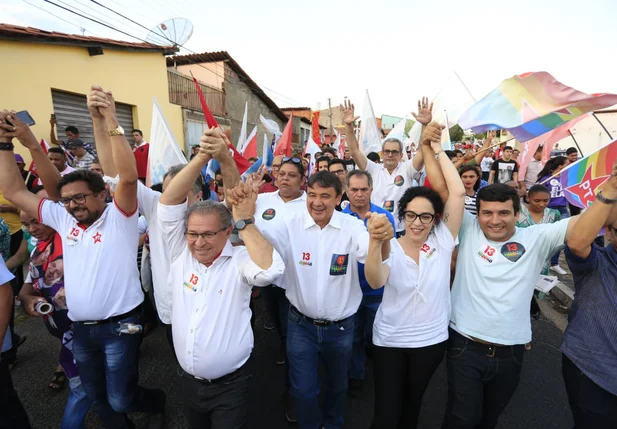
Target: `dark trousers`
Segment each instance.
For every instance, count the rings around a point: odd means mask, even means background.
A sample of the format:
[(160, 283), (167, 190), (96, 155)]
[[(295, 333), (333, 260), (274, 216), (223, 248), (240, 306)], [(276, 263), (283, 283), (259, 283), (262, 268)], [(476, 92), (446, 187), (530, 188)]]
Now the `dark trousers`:
[[(324, 426), (328, 429), (339, 429), (343, 427), (344, 404), (347, 388), (349, 364), (352, 352), (353, 340), (354, 317), (351, 316), (341, 321), (334, 322), (326, 326), (318, 326), (310, 322), (295, 307), (290, 307), (288, 322), (287, 350), (290, 370), (291, 392), (295, 400), (297, 415), (297, 421), (299, 429), (317, 429)], [(320, 358), (324, 365), (326, 374), (323, 405), (323, 414), (319, 406), (319, 394), (320, 390), (319, 375), (319, 364)]]
[(575, 424), (574, 429), (613, 429), (617, 428), (617, 397), (600, 387), (591, 380), (582, 372), (578, 368), (564, 353), (562, 356), (562, 373), (565, 383), (571, 409)]
[(486, 181), (488, 182), (490, 175), (490, 171), (488, 172), (484, 172), (483, 170), (482, 174), (481, 179)]
[(249, 394), (251, 373), (250, 360), (236, 371), (219, 379), (211, 382), (197, 379), (178, 368), (181, 400), (184, 406), (184, 412), (188, 423), (188, 427), (192, 429), (243, 429), (248, 428)]
[(434, 345), (418, 348), (394, 348), (375, 346), (373, 354), (375, 389), (375, 410), (371, 429), (412, 429), (417, 427), (423, 397), (432, 376), (443, 359), (445, 352), (446, 341)]
[(285, 341), (287, 334), (287, 325), (289, 308), (290, 304), (287, 298), (285, 289), (280, 288), (274, 285), (271, 285), (266, 287), (260, 288), (262, 296), (264, 297), (266, 309), (272, 318), (272, 320), (282, 340)]
[(14, 388), (9, 370), (8, 365), (5, 361), (0, 361), (0, 429), (31, 429), (28, 417)]
[(466, 338), (450, 328), (447, 346), (448, 400), (445, 419), (441, 429), (493, 429), (497, 424), (498, 418), (511, 399), (518, 385), (524, 356), (524, 345), (520, 345), (501, 347), (490, 346)]
[(364, 380), (366, 361), (366, 351), (367, 345), (372, 346), (372, 337), (374, 320), (378, 309), (383, 299), (383, 295), (364, 295), (359, 308), (355, 316), (354, 325), (354, 333), (352, 357), (350, 362), (349, 379), (360, 380)]
[(129, 335), (119, 333), (120, 323), (129, 323), (140, 324), (141, 314), (136, 314), (116, 323), (94, 324), (90, 325), (79, 323), (73, 323), (73, 353), (78, 366), (83, 387), (88, 397), (92, 402), (92, 407), (107, 429), (124, 428), (131, 427), (126, 412), (163, 413), (165, 401), (163, 392), (138, 387), (138, 357), (142, 334)]

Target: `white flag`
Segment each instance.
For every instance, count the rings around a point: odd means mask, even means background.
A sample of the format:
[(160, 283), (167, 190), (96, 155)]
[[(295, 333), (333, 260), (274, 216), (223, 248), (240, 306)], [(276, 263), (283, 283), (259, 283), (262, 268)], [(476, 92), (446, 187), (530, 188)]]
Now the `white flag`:
[[(393, 138), (397, 139), (403, 143), (405, 140), (405, 127), (407, 118), (405, 117), (395, 125), (395, 126), (388, 134), (384, 140), (384, 142), (389, 139)], [(406, 153), (406, 149), (405, 144), (403, 144), (403, 151), (402, 155), (403, 157), (403, 161), (406, 161), (408, 158)]]
[(247, 144), (247, 127), (248, 105), (248, 100), (245, 105), (245, 109), (242, 124), (237, 146), (236, 146), (239, 152), (242, 153), (246, 144)]
[(155, 98), (153, 98), (153, 109), (149, 148), (148, 165), (148, 171), (146, 181), (146, 185), (158, 184), (163, 182), (163, 177), (170, 167), (180, 164), (186, 164), (187, 160), (180, 149), (165, 119)]
[(373, 152), (380, 152), (382, 148), (381, 141), (381, 134), (377, 126), (376, 120), (370, 99), (368, 89), (366, 92), (361, 120), (360, 135), (360, 149), (366, 154)]
[(275, 121), (268, 119), (264, 118), (260, 113), (260, 120), (269, 133), (274, 134), (277, 140), (281, 135), (282, 135), (282, 133), (279, 126)]
[(311, 133), (309, 133), (309, 137), (306, 144), (304, 154), (308, 154), (307, 153), (311, 154), (311, 158), (309, 164), (309, 176), (313, 172), (316, 161), (315, 156), (315, 154), (321, 151), (319, 147), (314, 141), (312, 137)]

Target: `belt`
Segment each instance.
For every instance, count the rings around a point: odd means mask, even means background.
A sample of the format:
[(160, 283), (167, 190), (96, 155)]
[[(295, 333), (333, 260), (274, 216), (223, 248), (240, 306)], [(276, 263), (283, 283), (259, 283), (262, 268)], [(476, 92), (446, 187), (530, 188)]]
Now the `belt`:
[(94, 321), (77, 321), (73, 323), (85, 325), (90, 325), (103, 324), (114, 323), (118, 321), (122, 320), (139, 313), (142, 311), (142, 303), (133, 309), (125, 313), (102, 320)]
[(215, 379), (208, 379), (192, 375), (186, 372), (181, 368), (179, 368), (178, 373), (181, 376), (190, 380), (195, 381), (202, 383), (209, 384), (219, 384), (228, 381), (242, 371), (246, 365), (246, 363), (234, 371), (219, 378)]
[(292, 305), (291, 304), (290, 308), (306, 321), (316, 326), (323, 326), (321, 327), (328, 326), (341, 322), (343, 322), (353, 317), (353, 315), (343, 319), (335, 321), (314, 319), (307, 316), (302, 313), (296, 308)]
[(467, 338), (455, 330), (450, 327), (450, 334), (454, 333), (455, 334), (460, 336), (470, 341), (466, 344), (473, 346), (475, 350), (484, 351), (487, 357), (499, 357), (505, 355), (505, 357), (511, 356), (512, 352), (512, 348), (519, 347), (525, 347), (522, 345), (504, 345), (492, 343), (472, 337)]

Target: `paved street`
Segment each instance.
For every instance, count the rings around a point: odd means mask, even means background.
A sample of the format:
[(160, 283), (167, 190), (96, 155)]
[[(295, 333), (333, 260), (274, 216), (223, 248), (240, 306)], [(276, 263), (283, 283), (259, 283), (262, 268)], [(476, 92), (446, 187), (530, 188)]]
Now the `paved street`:
[[(526, 354), (521, 383), (514, 397), (502, 417), (499, 428), (506, 429), (567, 429), (573, 426), (561, 374), (561, 356), (558, 349), (561, 341), (561, 332), (547, 320), (533, 321), (534, 338), (532, 350)], [(28, 334), (28, 339), (19, 351), (19, 362), (12, 372), (14, 381), (35, 429), (58, 428), (68, 391), (53, 392), (46, 386), (53, 373), (59, 348), (58, 341), (48, 334), (41, 321), (23, 316), (18, 323), (19, 334)], [(283, 368), (274, 364), (277, 349), (276, 332), (263, 330), (262, 300), (258, 298), (254, 354), (255, 366), (253, 387), (254, 391), (251, 413), (252, 428), (282, 429), (288, 427), (283, 415), (282, 399), (283, 391), (282, 386)], [(159, 329), (146, 338), (142, 346), (142, 358), (140, 362), (141, 383), (145, 386), (165, 389), (168, 396), (168, 429), (185, 428), (186, 424), (181, 412), (176, 382), (174, 361), (166, 340), (165, 333)], [(439, 428), (443, 417), (447, 390), (444, 363), (434, 376), (425, 397), (420, 424), (420, 428)], [(369, 370), (362, 397), (347, 401), (345, 428), (364, 429), (369, 428), (372, 416), (373, 400), (371, 370)], [(101, 428), (100, 423), (91, 411), (88, 420), (88, 428)], [(143, 427), (145, 418), (137, 414), (134, 418), (139, 427)]]

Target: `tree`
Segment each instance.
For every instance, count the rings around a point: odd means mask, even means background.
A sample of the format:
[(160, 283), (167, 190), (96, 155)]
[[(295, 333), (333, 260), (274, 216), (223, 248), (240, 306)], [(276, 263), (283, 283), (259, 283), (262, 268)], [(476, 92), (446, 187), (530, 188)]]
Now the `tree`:
[(450, 128), (449, 133), (450, 131), (450, 140), (453, 142), (457, 142), (462, 141), (464, 136), (464, 131), (458, 124)]

